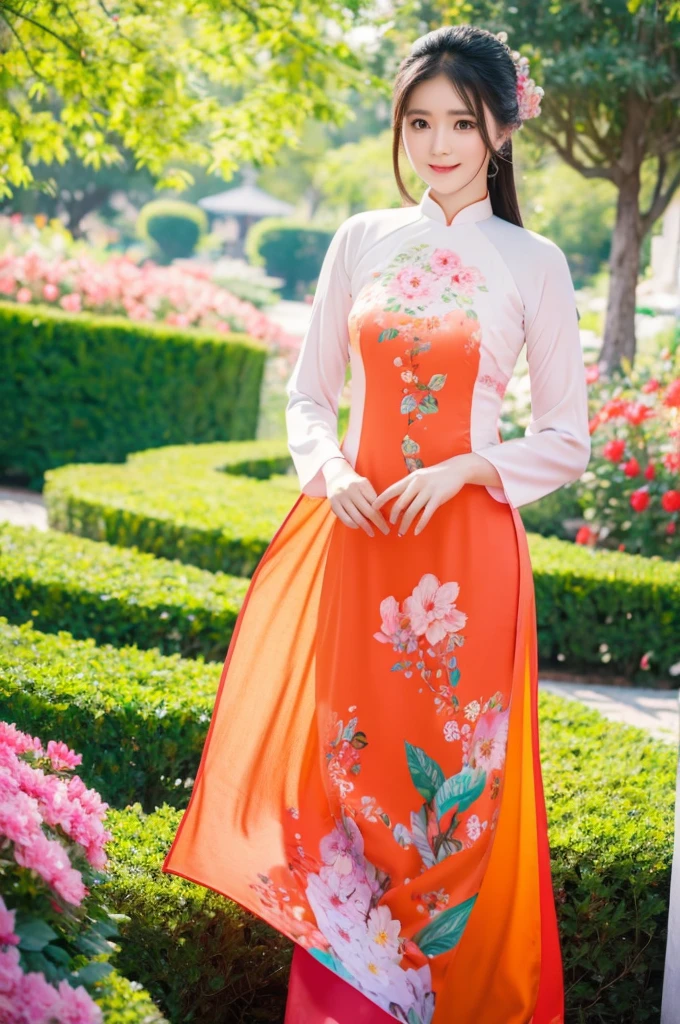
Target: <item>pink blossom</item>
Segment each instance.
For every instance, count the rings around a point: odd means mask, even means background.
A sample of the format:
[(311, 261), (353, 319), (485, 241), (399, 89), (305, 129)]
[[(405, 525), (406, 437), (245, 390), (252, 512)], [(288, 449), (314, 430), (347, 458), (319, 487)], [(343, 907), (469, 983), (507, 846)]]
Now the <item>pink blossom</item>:
[(0, 995), (7, 995), (11, 996), (21, 982), (23, 976), (19, 961), (20, 955), (17, 949), (12, 948), (6, 951), (0, 951)]
[(404, 600), (404, 609), (410, 617), (412, 628), (417, 636), (424, 635), (430, 644), (436, 643), (452, 632), (456, 632), (463, 628), (467, 620), (467, 614), (455, 609), (455, 601), (459, 592), (459, 583), (449, 582), (442, 585), (434, 574), (425, 573), (414, 589), (412, 595)]
[(462, 266), (462, 260), (460, 256), (451, 250), (443, 249), (436, 249), (432, 254), (429, 261), (432, 269), (435, 274), (440, 275), (449, 274)]
[(18, 730), (15, 725), (0, 720), (0, 745), (11, 747), (18, 753), (34, 750), (39, 753), (43, 752), (40, 740)]
[(49, 740), (47, 747), (47, 754), (51, 761), (54, 770), (71, 769), (82, 763), (82, 754), (77, 754), (64, 743), (60, 741)]
[(468, 267), (462, 267), (454, 272), (450, 278), (452, 286), (457, 290), (466, 295), (472, 295), (476, 287), (483, 281), (483, 277), (478, 268), (470, 266)]
[(24, 286), (20, 288), (17, 292), (15, 297), (17, 302), (23, 304), (27, 304), (31, 302), (33, 298), (32, 293), (29, 288)]
[(18, 935), (14, 933), (16, 910), (8, 910), (2, 896), (0, 896), (0, 945), (17, 945), (20, 940)]
[(44, 299), (51, 302), (57, 299), (59, 295), (59, 291), (58, 287), (54, 284), (49, 282), (44, 285), (42, 294)]
[(80, 312), (82, 307), (80, 294), (74, 292), (62, 296), (59, 303), (63, 309), (69, 312)]
[(400, 298), (411, 300), (417, 299), (424, 300), (431, 296), (438, 280), (436, 275), (414, 266), (409, 266), (401, 269), (390, 282), (388, 287), (390, 292)]

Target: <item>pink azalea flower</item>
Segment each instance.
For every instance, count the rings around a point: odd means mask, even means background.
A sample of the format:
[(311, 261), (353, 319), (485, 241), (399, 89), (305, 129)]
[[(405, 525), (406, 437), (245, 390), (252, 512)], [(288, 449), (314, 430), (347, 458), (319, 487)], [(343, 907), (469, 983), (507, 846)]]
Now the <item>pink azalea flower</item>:
[(502, 711), (494, 709), (479, 717), (476, 724), (472, 739), (473, 755), (476, 767), (481, 768), (488, 772), (501, 769), (504, 763), (507, 743), (508, 729), (509, 708)]
[(2, 896), (0, 896), (0, 945), (18, 945), (20, 941), (19, 936), (14, 933), (16, 910), (8, 910)]
[(462, 267), (454, 272), (450, 278), (452, 286), (457, 290), (466, 295), (472, 295), (476, 287), (483, 281), (483, 277), (478, 268), (470, 266), (471, 267)]
[(60, 741), (49, 740), (47, 747), (47, 756), (51, 759), (52, 767), (56, 770), (69, 769), (73, 768), (82, 763), (82, 754), (77, 754), (64, 743)]
[(31, 292), (29, 288), (25, 287), (21, 287), (17, 292), (15, 297), (17, 302), (22, 304), (26, 304), (31, 302), (33, 297)]
[(62, 308), (67, 311), (76, 313), (81, 311), (82, 306), (81, 301), (81, 296), (77, 293), (73, 292), (62, 296), (59, 303)]

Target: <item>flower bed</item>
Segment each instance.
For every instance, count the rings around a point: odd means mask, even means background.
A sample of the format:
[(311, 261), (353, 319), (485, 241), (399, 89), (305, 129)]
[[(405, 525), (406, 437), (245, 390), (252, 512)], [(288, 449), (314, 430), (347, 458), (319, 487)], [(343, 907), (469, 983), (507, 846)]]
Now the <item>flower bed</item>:
[[(0, 899), (0, 1019), (6, 1024), (102, 1024), (104, 1016), (96, 1000), (96, 985), (114, 972), (109, 960), (114, 950), (121, 915), (112, 914), (101, 897), (109, 860), (105, 847), (113, 835), (103, 824), (108, 805), (73, 772), (83, 759), (61, 741), (50, 740), (46, 744), (8, 722), (0, 720), (0, 875), (3, 884)], [(142, 1023), (141, 1013), (128, 1019)]]

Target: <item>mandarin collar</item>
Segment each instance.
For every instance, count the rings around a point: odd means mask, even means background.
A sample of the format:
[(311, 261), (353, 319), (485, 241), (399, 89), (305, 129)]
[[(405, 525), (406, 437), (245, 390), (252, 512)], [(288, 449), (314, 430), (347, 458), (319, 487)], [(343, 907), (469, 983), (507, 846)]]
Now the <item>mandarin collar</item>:
[(469, 204), (459, 210), (451, 222), (447, 223), (444, 210), (431, 196), (431, 186), (428, 186), (419, 203), (421, 214), (439, 223), (448, 228), (456, 227), (462, 224), (485, 220), (494, 214), (489, 193), (482, 199)]

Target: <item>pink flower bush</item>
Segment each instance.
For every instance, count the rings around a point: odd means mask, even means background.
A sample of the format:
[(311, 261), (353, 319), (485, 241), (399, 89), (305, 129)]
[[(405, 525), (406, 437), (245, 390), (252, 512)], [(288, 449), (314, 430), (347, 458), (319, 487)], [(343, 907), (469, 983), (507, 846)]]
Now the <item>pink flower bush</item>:
[[(82, 966), (82, 953), (72, 948), (74, 929), (91, 927), (91, 920), (108, 916), (90, 897), (90, 884), (108, 861), (104, 848), (111, 835), (102, 824), (108, 805), (76, 775), (67, 776), (83, 759), (62, 742), (50, 740), (45, 748), (40, 740), (20, 731), (12, 724), (0, 721), (0, 866), (6, 898), (0, 897), (0, 1020), (5, 1024), (101, 1024), (102, 1014), (84, 985), (71, 986), (72, 969), (63, 964), (78, 956), (78, 966)], [(23, 927), (32, 929), (29, 950), (36, 952), (36, 924), (41, 925), (40, 932), (55, 937), (43, 940), (42, 956), (59, 965), (59, 982), (51, 984), (40, 971), (25, 970), (21, 950)], [(59, 955), (50, 958), (50, 947)], [(23, 923), (17, 926), (18, 910)]]
[(104, 315), (122, 315), (141, 322), (159, 321), (182, 328), (199, 327), (223, 333), (244, 332), (267, 343), (272, 349), (290, 355), (299, 347), (300, 339), (287, 333), (251, 303), (242, 300), (212, 281), (209, 268), (187, 263), (161, 267), (150, 261), (140, 265), (125, 256), (113, 256), (101, 261), (88, 251), (65, 255), (66, 243), (57, 252), (41, 243), (41, 235), (32, 227), (12, 218), (0, 217), (0, 235), (9, 239), (0, 258), (0, 296), (22, 303), (49, 303), (73, 313), (89, 311)]
[(680, 551), (678, 520), (680, 516), (680, 337), (664, 348), (651, 365), (634, 370), (627, 362), (614, 382), (602, 379), (598, 367), (588, 367), (586, 377), (589, 384), (591, 406), (596, 407), (589, 418), (593, 452), (589, 469), (576, 485), (588, 524), (577, 533), (576, 542), (590, 547), (603, 546), (640, 554), (677, 558)]

